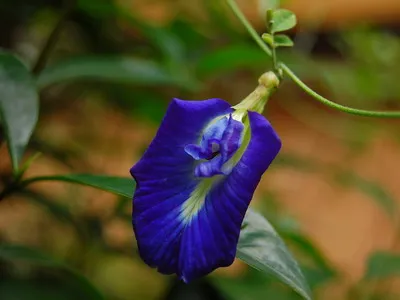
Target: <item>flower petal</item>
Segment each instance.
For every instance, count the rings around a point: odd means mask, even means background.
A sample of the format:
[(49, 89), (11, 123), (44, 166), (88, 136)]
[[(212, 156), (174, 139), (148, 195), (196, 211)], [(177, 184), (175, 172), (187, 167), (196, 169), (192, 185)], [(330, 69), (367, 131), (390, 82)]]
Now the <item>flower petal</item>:
[(229, 175), (213, 187), (207, 195), (203, 207), (190, 221), (182, 233), (182, 239), (180, 243), (179, 276), (187, 282), (204, 275), (219, 267), (231, 265), (235, 257), (238, 239), (242, 222), (254, 192), (260, 180), (262, 175), (269, 166), (278, 153), (281, 147), (281, 141), (270, 124), (262, 115), (254, 112), (248, 112), (251, 130), (251, 138), (249, 144), (242, 157)]
[(181, 212), (183, 203), (189, 198), (199, 181), (194, 176), (194, 159), (186, 153), (184, 147), (189, 144), (196, 144), (200, 141), (202, 132), (209, 122), (220, 115), (229, 114), (232, 110), (227, 102), (219, 99), (212, 99), (204, 101), (186, 101), (174, 99), (170, 105), (162, 123), (154, 139), (140, 161), (131, 168), (131, 173), (137, 183), (137, 188), (134, 195), (133, 204), (132, 220), (140, 255), (147, 264), (153, 267), (157, 267), (160, 272), (167, 274), (178, 273), (178, 262), (180, 250), (180, 236), (186, 224), (182, 221)]

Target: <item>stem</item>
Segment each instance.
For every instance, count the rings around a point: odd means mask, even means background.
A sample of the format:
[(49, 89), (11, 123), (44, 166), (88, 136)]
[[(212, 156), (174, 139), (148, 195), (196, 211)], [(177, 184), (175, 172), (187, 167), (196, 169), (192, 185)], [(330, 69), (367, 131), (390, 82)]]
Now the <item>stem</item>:
[(274, 72), (280, 73), (277, 71), (279, 71), (279, 67), (278, 65), (276, 51), (276, 47), (274, 47), (276, 46), (272, 47), (272, 56), (273, 66)]
[[(289, 77), (301, 88), (307, 93), (321, 103), (330, 107), (341, 111), (347, 113), (355, 115), (371, 117), (390, 118), (400, 118), (400, 111), (395, 111), (391, 112), (387, 111), (374, 111), (358, 109), (345, 106), (334, 102), (320, 95), (308, 86), (287, 66), (283, 63), (280, 63), (279, 66), (285, 74)], [(264, 42), (256, 31), (252, 26), (239, 8), (234, 0), (225, 0), (228, 5), (232, 11), (239, 20), (244, 26), (248, 32), (259, 46), (262, 50), (270, 56), (273, 56), (273, 52)]]
[(49, 58), (51, 53), (55, 47), (64, 27), (65, 24), (74, 8), (75, 2), (74, 0), (66, 0), (65, 8), (64, 9), (59, 20), (57, 22), (50, 34), (42, 49), (32, 70), (32, 74), (38, 75), (44, 68)]

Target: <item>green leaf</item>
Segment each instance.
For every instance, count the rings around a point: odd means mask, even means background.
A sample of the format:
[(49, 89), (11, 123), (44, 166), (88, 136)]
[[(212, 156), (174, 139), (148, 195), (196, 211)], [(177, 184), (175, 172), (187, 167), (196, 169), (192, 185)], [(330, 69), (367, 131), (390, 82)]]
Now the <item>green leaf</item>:
[(23, 261), (37, 266), (48, 267), (59, 269), (64, 271), (67, 273), (69, 281), (73, 281), (75, 286), (79, 286), (82, 293), (85, 299), (98, 300), (103, 300), (104, 298), (102, 294), (82, 275), (65, 264), (35, 249), (30, 248), (22, 245), (8, 244), (0, 244), (0, 258), (5, 260), (12, 261)]
[(2, 123), (8, 143), (8, 147), (10, 154), (14, 173), (18, 170), (20, 162), (24, 153), (25, 148), (28, 143), (36, 124), (38, 117), (38, 96), (33, 79), (25, 66), (16, 57), (9, 53), (0, 51), (0, 122)]
[(172, 72), (167, 68), (153, 61), (130, 57), (100, 56), (88, 56), (86, 57), (78, 57), (67, 59), (52, 65), (47, 68), (41, 73), (37, 79), (37, 85), (42, 88), (58, 83), (87, 79), (111, 82), (120, 83), (145, 85), (146, 86), (160, 85), (167, 86), (176, 86), (189, 89), (196, 88), (197, 82), (187, 76), (183, 76), (178, 72)]
[(50, 278), (19, 279), (13, 278), (8, 278), (0, 280), (0, 294), (3, 300), (65, 300), (88, 299), (93, 299), (78, 286), (63, 276), (64, 278), (58, 278), (54, 275)]
[(90, 0), (79, 0), (76, 5), (84, 11), (94, 17), (107, 18), (112, 17), (116, 17), (125, 21), (153, 43), (152, 44), (160, 50), (166, 58), (175, 61), (184, 61), (186, 54), (186, 50), (182, 40), (166, 28), (151, 25), (147, 22), (145, 22), (139, 17), (135, 16), (133, 11), (124, 9), (121, 5), (110, 1), (102, 1), (98, 0), (94, 2)]
[(290, 29), (296, 26), (297, 21), (296, 16), (294, 13), (288, 10), (284, 9), (276, 9), (278, 10), (273, 10), (271, 14), (271, 33), (273, 33), (285, 31)]
[(209, 53), (204, 55), (197, 63), (197, 74), (202, 77), (207, 77), (225, 72), (229, 72), (236, 71), (241, 68), (260, 68), (260, 66), (266, 67), (264, 65), (270, 63), (269, 59), (258, 47), (246, 45), (239, 45), (235, 44), (220, 49), (214, 50)]
[(382, 252), (376, 252), (369, 257), (367, 265), (367, 269), (364, 276), (364, 280), (377, 279), (384, 279), (392, 277), (400, 277), (400, 254), (396, 253)]
[(290, 37), (286, 35), (282, 34), (278, 34), (274, 36), (274, 41), (275, 47), (293, 47), (294, 45), (294, 44)]
[(252, 269), (246, 271), (244, 275), (232, 277), (222, 277), (212, 276), (212, 284), (214, 284), (222, 294), (224, 299), (235, 300), (262, 300), (266, 299), (277, 300), (298, 300), (302, 298), (288, 286), (276, 281), (271, 277)]
[(246, 215), (243, 228), (240, 235), (237, 251), (237, 257), (256, 269), (276, 277), (289, 286), (298, 293), (305, 299), (311, 299), (310, 291), (306, 281), (297, 263), (290, 253), (283, 242), (274, 229), (266, 219), (258, 213), (249, 210)]
[(345, 186), (357, 188), (362, 192), (368, 196), (378, 204), (390, 217), (394, 218), (397, 208), (396, 202), (394, 198), (389, 194), (387, 192), (382, 186), (377, 183), (363, 178), (354, 173), (350, 172), (342, 172), (337, 175), (336, 178), (339, 182)]
[(108, 176), (104, 175), (82, 174), (70, 174), (68, 175), (60, 175), (48, 176), (34, 177), (23, 181), (23, 184), (26, 185), (39, 181), (61, 181), (79, 184), (89, 186), (106, 191), (125, 197), (132, 198), (135, 186), (135, 183), (133, 179), (125, 177)]

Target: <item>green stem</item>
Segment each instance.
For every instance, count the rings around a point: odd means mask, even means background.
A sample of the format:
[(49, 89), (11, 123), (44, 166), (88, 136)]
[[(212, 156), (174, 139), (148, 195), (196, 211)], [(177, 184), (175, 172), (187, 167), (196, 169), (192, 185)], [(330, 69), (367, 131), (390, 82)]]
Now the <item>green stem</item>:
[[(400, 118), (400, 111), (395, 111), (391, 112), (387, 111), (374, 111), (358, 109), (345, 106), (334, 102), (320, 95), (308, 86), (287, 66), (283, 63), (280, 63), (279, 65), (283, 72), (289, 77), (301, 88), (307, 93), (321, 103), (330, 107), (341, 111), (347, 113), (360, 116), (374, 117), (387, 118)], [(239, 8), (234, 0), (225, 0), (228, 5), (232, 11), (239, 20), (244, 26), (248, 32), (259, 46), (262, 50), (270, 56), (272, 56), (272, 50), (267, 46)]]
[(55, 26), (51, 32), (42, 49), (32, 70), (32, 74), (38, 75), (44, 68), (49, 58), (51, 53), (55, 47), (64, 27), (65, 24), (73, 10), (75, 5), (75, 0), (66, 0), (65, 8), (60, 18)]

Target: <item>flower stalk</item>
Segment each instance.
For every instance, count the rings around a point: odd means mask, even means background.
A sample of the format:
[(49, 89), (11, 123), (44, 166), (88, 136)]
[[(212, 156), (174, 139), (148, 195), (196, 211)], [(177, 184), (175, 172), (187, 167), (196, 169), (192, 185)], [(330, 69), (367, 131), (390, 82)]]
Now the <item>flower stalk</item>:
[(232, 107), (237, 111), (253, 111), (257, 112), (261, 114), (270, 97), (275, 91), (279, 87), (280, 81), (277, 75), (274, 72), (270, 71), (261, 75), (258, 81), (259, 84), (254, 91), (239, 103)]

